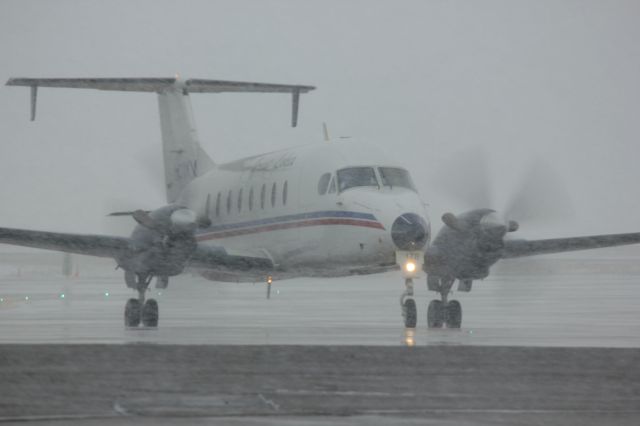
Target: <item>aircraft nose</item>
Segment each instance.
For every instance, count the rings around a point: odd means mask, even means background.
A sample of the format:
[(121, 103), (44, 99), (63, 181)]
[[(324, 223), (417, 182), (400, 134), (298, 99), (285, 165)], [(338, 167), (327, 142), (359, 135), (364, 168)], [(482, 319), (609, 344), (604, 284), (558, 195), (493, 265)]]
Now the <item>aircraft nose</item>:
[(420, 216), (414, 213), (406, 213), (399, 216), (393, 223), (391, 229), (391, 234), (392, 240), (398, 249), (403, 250), (420, 250), (425, 246), (429, 238), (429, 231), (426, 221)]

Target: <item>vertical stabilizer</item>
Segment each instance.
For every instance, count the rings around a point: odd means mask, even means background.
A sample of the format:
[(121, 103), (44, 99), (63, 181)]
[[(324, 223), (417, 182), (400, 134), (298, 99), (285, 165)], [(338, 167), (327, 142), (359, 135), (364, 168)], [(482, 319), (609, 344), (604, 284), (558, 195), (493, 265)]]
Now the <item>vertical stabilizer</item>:
[(154, 92), (158, 94), (163, 147), (167, 199), (170, 204), (177, 199), (182, 189), (191, 181), (214, 167), (213, 160), (201, 149), (196, 133), (189, 93), (283, 93), (292, 95), (292, 110), (291, 123), (294, 128), (297, 124), (300, 94), (314, 90), (314, 86), (293, 85), (201, 79), (191, 79), (183, 81), (177, 78), (20, 78), (9, 78), (6, 84), (10, 86), (25, 86), (31, 88), (31, 120), (35, 119), (38, 87), (73, 88), (106, 90), (113, 91)]
[(215, 165), (211, 159), (200, 146), (195, 126), (189, 94), (175, 86), (169, 88), (158, 94), (158, 98), (163, 148), (163, 154), (167, 200), (170, 204), (175, 202), (183, 188), (194, 179), (210, 170)]

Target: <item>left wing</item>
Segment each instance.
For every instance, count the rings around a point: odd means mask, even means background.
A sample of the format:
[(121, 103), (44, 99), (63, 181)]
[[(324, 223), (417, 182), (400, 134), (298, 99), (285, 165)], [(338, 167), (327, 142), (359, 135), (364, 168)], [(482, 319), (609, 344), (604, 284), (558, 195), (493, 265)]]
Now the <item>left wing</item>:
[(556, 253), (589, 249), (602, 248), (640, 243), (640, 233), (626, 233), (622, 234), (616, 234), (576, 237), (539, 240), (507, 240), (505, 241), (503, 258), (512, 258), (543, 254)]
[(109, 257), (116, 258), (125, 255), (131, 249), (130, 238), (99, 235), (86, 235), (62, 233), (39, 231), (5, 228), (0, 228), (0, 243), (36, 248), (103, 257)]

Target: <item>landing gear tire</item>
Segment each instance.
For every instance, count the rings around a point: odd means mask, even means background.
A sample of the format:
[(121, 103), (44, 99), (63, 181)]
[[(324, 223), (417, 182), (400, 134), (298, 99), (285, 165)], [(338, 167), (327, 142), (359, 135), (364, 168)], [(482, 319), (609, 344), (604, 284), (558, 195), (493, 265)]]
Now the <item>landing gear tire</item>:
[(141, 305), (139, 300), (131, 298), (126, 303), (124, 315), (125, 327), (136, 327), (140, 324), (141, 318)]
[(403, 305), (403, 312), (404, 322), (405, 328), (415, 328), (417, 323), (417, 311), (416, 304), (414, 299), (407, 299)]
[(461, 304), (456, 300), (451, 300), (446, 306), (446, 323), (448, 328), (460, 329), (461, 325), (462, 315), (462, 311)]
[(444, 321), (445, 317), (444, 306), (441, 300), (432, 300), (428, 307), (427, 317), (428, 327), (431, 328), (442, 328)]
[(142, 322), (145, 327), (158, 327), (159, 312), (158, 304), (155, 299), (148, 299), (145, 303), (142, 309)]

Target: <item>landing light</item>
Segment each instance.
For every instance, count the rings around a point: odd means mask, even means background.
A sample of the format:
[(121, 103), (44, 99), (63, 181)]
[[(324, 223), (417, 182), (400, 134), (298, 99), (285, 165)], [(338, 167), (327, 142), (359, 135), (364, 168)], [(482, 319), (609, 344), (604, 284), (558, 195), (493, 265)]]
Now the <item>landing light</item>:
[(405, 342), (404, 340), (405, 345), (410, 347), (415, 346), (415, 329), (413, 328), (406, 328), (405, 331)]
[(106, 297), (109, 297), (110, 295), (110, 294), (108, 291), (104, 293), (105, 298)]
[(65, 294), (63, 293), (61, 293), (60, 296), (61, 299), (64, 299), (65, 298)]
[(415, 251), (400, 251), (396, 251), (396, 263), (401, 271), (402, 275), (405, 279), (412, 279), (419, 278), (424, 260), (424, 254), (421, 250)]
[(415, 262), (411, 261), (407, 261), (405, 265), (405, 270), (410, 273), (411, 273), (415, 272), (416, 268), (416, 266)]

